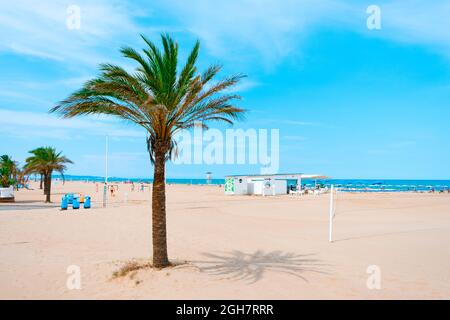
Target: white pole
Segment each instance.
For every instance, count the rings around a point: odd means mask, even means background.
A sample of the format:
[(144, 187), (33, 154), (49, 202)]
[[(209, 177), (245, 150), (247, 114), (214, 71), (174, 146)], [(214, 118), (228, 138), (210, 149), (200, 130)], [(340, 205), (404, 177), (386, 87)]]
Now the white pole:
[(108, 174), (108, 137), (106, 134), (106, 138), (105, 155), (105, 180), (103, 194), (103, 207), (106, 207), (107, 195)]
[(106, 142), (105, 159), (105, 182), (107, 185), (108, 181), (108, 136), (106, 136)]
[(334, 206), (333, 197), (334, 189), (334, 185), (331, 185), (330, 201), (329, 212), (329, 242), (333, 242), (332, 238), (333, 224)]
[(299, 175), (297, 183), (299, 184), (298, 192), (300, 192), (301, 197), (303, 193), (302, 190), (303, 192), (302, 187), (302, 177), (300, 176)]

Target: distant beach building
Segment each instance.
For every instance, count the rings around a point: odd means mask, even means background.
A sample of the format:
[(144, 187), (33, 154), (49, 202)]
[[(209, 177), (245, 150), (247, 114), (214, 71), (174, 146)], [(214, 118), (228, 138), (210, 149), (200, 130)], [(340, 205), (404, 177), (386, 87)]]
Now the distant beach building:
[(206, 172), (206, 180), (207, 184), (211, 184), (212, 182), (212, 172)]
[(302, 180), (307, 179), (327, 179), (328, 177), (323, 175), (317, 174), (289, 173), (287, 174), (278, 174), (256, 175), (231, 175), (225, 177), (225, 194), (234, 195), (262, 195), (264, 196), (288, 194), (288, 181), (293, 180), (297, 182), (295, 187), (297, 191), (301, 190)]

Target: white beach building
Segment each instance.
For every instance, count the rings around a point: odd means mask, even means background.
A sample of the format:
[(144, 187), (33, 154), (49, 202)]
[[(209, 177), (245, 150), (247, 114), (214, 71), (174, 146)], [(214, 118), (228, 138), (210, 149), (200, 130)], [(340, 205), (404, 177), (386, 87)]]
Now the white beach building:
[(234, 195), (262, 195), (264, 196), (288, 194), (288, 180), (296, 180), (297, 189), (300, 189), (296, 191), (301, 191), (302, 179), (313, 179), (317, 180), (322, 179), (327, 179), (328, 177), (323, 175), (317, 174), (290, 173), (288, 174), (277, 174), (255, 175), (231, 175), (225, 177), (225, 194)]

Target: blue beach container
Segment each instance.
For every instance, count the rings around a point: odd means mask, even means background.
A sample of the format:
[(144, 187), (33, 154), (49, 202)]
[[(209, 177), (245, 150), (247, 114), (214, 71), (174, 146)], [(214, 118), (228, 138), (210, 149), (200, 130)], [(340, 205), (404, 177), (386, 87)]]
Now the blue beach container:
[(86, 195), (84, 199), (84, 209), (89, 209), (91, 206), (91, 197)]
[(72, 204), (73, 203), (74, 195), (71, 193), (70, 193), (66, 194), (66, 195), (68, 202), (68, 204)]
[(80, 208), (80, 204), (79, 199), (78, 197), (73, 197), (72, 204), (73, 209), (78, 209)]
[(68, 206), (68, 200), (66, 196), (63, 196), (61, 202), (61, 210), (67, 210)]

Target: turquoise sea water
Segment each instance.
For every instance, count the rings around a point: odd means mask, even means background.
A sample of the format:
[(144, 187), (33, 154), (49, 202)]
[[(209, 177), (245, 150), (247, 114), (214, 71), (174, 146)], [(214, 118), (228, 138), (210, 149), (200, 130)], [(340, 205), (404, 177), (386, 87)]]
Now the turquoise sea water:
[[(330, 179), (326, 180), (317, 180), (317, 184), (328, 186), (332, 184), (336, 187), (345, 192), (407, 192), (417, 191), (421, 192), (432, 191), (448, 191), (450, 188), (450, 180), (406, 180), (360, 179)], [(207, 184), (222, 185), (226, 181), (223, 179), (212, 179), (210, 182), (205, 179), (179, 179), (167, 178), (167, 184), (187, 184), (202, 185)], [(79, 181), (100, 182), (104, 182), (104, 177), (88, 176), (66, 175), (66, 181)], [(120, 182), (131, 181), (136, 183), (143, 182), (151, 183), (153, 179), (145, 178), (129, 178), (111, 177), (107, 180), (111, 182)], [(306, 187), (310, 188), (315, 187), (316, 181), (312, 180), (302, 180), (302, 184), (306, 185)], [(289, 180), (288, 183), (295, 186), (296, 180)], [(53, 178), (62, 178), (54, 174)]]

